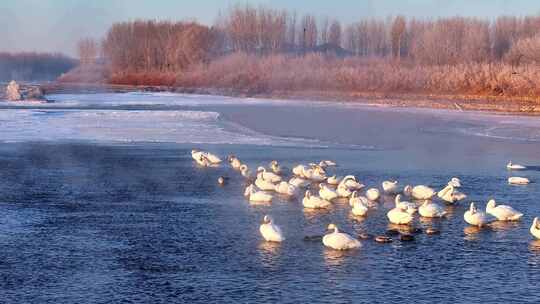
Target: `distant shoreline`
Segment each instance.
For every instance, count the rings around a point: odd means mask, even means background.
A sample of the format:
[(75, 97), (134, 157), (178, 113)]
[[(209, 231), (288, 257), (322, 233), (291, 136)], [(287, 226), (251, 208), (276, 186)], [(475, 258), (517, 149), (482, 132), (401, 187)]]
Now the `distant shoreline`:
[(77, 93), (91, 93), (112, 92), (123, 93), (139, 91), (156, 92), (168, 92), (188, 94), (210, 95), (246, 98), (283, 99), (300, 100), (313, 100), (331, 102), (355, 103), (395, 107), (409, 107), (439, 109), (462, 111), (482, 111), (506, 114), (540, 115), (540, 103), (531, 99), (502, 97), (496, 96), (446, 95), (395, 93), (387, 94), (364, 92), (316, 91), (277, 91), (270, 93), (255, 93), (243, 90), (216, 88), (191, 88), (160, 86), (110, 85), (106, 84), (60, 83), (49, 83), (41, 85), (46, 94)]

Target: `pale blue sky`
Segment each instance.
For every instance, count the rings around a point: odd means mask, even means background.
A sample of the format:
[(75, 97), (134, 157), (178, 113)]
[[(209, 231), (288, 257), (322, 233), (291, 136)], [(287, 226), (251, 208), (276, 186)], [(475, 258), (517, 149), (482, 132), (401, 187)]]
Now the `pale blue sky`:
[(276, 8), (294, 10), (301, 14), (305, 13), (333, 17), (348, 23), (367, 16), (385, 16), (401, 14), (409, 16), (426, 17), (449, 16), (476, 16), (488, 18), (500, 15), (527, 15), (540, 13), (540, 0), (252, 0), (248, 1), (226, 0), (196, 0), (192, 1), (182, 0), (0, 0), (0, 51), (62, 51), (73, 55), (75, 42), (81, 37), (88, 36), (99, 38), (103, 36), (109, 26), (114, 22), (144, 18), (178, 20), (185, 19), (194, 19), (207, 24), (212, 24), (219, 11), (226, 11), (231, 6), (237, 3), (249, 3)]

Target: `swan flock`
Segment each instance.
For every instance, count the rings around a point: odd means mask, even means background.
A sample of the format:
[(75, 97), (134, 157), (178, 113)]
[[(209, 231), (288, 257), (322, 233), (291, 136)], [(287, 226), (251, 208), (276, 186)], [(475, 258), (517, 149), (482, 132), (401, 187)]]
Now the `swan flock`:
[[(438, 191), (427, 185), (409, 185), (401, 186), (397, 180), (382, 181), (381, 188), (372, 187), (362, 192), (365, 187), (353, 174), (342, 177), (335, 175), (328, 175), (327, 171), (337, 166), (336, 162), (329, 160), (323, 160), (317, 163), (299, 164), (290, 169), (291, 175), (286, 179), (287, 168), (280, 165), (275, 159), (268, 164), (268, 168), (258, 165), (254, 175), (247, 165), (236, 156), (228, 155), (227, 160), (232, 169), (237, 171), (247, 180), (244, 195), (249, 202), (256, 203), (271, 203), (276, 195), (289, 199), (299, 198), (305, 211), (331, 209), (345, 199), (349, 203), (351, 216), (361, 218), (368, 216), (370, 210), (382, 204), (380, 200), (393, 195), (393, 207), (387, 213), (388, 222), (392, 225), (409, 226), (413, 224), (416, 218), (445, 218), (448, 214), (446, 206), (455, 204), (466, 199), (467, 195), (458, 190), (462, 185), (460, 178), (454, 177)], [(493, 199), (489, 199), (483, 212), (475, 202), (470, 202), (468, 208), (463, 215), (464, 221), (471, 226), (484, 227), (495, 221), (519, 221), (524, 215), (509, 205), (499, 204)], [(360, 240), (351, 235), (340, 230), (334, 222), (327, 226), (327, 232), (322, 238), (322, 242), (325, 247), (335, 250), (357, 249), (362, 247)], [(284, 242), (285, 238), (280, 227), (274, 223), (274, 219), (269, 215), (265, 215), (259, 228), (262, 238), (269, 242)], [(221, 158), (213, 153), (193, 149), (191, 155), (196, 164), (201, 167), (218, 167), (222, 162)], [(540, 240), (540, 221), (535, 217), (529, 231), (531, 235)], [(525, 185), (531, 182), (526, 177), (509, 177), (508, 183)], [(525, 166), (509, 162), (506, 167), (509, 170), (526, 170)], [(400, 240), (410, 240), (412, 235), (401, 235)], [(383, 239), (388, 242), (390, 237), (378, 236), (376, 240)], [(221, 176), (219, 183), (223, 185)]]

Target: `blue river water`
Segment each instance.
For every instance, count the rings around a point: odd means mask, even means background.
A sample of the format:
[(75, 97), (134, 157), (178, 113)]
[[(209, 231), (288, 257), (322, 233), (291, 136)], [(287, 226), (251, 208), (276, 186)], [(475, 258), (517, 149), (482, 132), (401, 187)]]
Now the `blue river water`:
[[(540, 215), (540, 125), (538, 118), (410, 109), (391, 109), (344, 105), (266, 102), (261, 100), (237, 101), (228, 98), (202, 97), (164, 94), (55, 95), (56, 104), (0, 107), (0, 303), (384, 303), (405, 302), (478, 303), (539, 302), (540, 241), (535, 241), (528, 231), (533, 218)], [(226, 164), (216, 168), (200, 168), (193, 163), (189, 152), (195, 147), (222, 155), (235, 154), (252, 168), (277, 159), (284, 167), (326, 159), (335, 160), (339, 166), (329, 171), (339, 175), (354, 174), (369, 187), (379, 187), (383, 180), (394, 178), (405, 184), (425, 184), (440, 190), (452, 176), (460, 177), (467, 200), (446, 208), (450, 216), (437, 220), (415, 219), (415, 227), (440, 229), (441, 235), (416, 234), (413, 242), (378, 243), (363, 239), (361, 250), (338, 252), (324, 248), (319, 237), (330, 222), (356, 237), (359, 233), (382, 234), (390, 227), (385, 214), (393, 205), (393, 197), (384, 197), (366, 218), (352, 217), (347, 202), (337, 202), (328, 211), (305, 212), (299, 199), (287, 200), (279, 198), (270, 204), (249, 204), (242, 195), (246, 182)], [(469, 227), (462, 218), (471, 200), (483, 208), (490, 197), (525, 213), (520, 223), (496, 223), (484, 229)], [(287, 238), (282, 244), (264, 243), (257, 230), (264, 214), (271, 214)], [(533, 182), (526, 186), (509, 186), (505, 180), (512, 174), (530, 178)], [(511, 173), (504, 166), (510, 159), (530, 166), (531, 170)], [(219, 175), (229, 177), (226, 186), (217, 185)]]

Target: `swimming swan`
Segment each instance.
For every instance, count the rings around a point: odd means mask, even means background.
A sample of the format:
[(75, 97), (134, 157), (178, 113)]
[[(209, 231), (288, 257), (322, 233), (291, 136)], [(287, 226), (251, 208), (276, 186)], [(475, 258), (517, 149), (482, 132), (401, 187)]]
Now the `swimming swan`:
[(396, 207), (406, 211), (408, 213), (412, 215), (412, 214), (416, 213), (418, 209), (416, 205), (414, 203), (406, 201), (401, 201), (401, 196), (399, 193), (395, 198), (395, 203)]
[(341, 184), (345, 185), (349, 190), (359, 190), (363, 188), (364, 186), (364, 185), (358, 182), (357, 183), (356, 177), (352, 175), (348, 175), (343, 178), (340, 183)]
[(268, 215), (264, 215), (263, 222), (260, 226), (259, 230), (261, 234), (266, 241), (273, 242), (281, 242), (285, 240), (282, 233), (280, 228), (276, 225), (273, 223), (273, 219)]
[(206, 167), (211, 166), (211, 162), (203, 155), (205, 154), (198, 154), (197, 153), (198, 157), (196, 160), (197, 164), (201, 166)]
[(400, 225), (403, 224), (410, 224), (413, 220), (413, 216), (404, 209), (401, 207), (397, 207), (396, 205), (396, 207), (390, 210), (387, 214), (388, 219), (391, 223)]
[(252, 184), (246, 188), (244, 194), (248, 199), (249, 200), (255, 202), (271, 202), (273, 197), (272, 195), (267, 193), (263, 191), (257, 190), (253, 184)]
[(309, 190), (307, 190), (304, 197), (302, 201), (304, 207), (306, 208), (313, 209), (317, 209), (326, 208), (331, 206), (331, 203), (317, 196), (313, 196)]
[(442, 217), (446, 215), (446, 212), (443, 206), (440, 205), (429, 200), (425, 200), (420, 206), (418, 211), (419, 211), (420, 216), (428, 218), (437, 218)]
[(526, 167), (522, 165), (518, 164), (513, 164), (512, 161), (509, 161), (509, 162), (506, 167), (507, 167), (508, 170), (522, 170), (526, 169)]
[(319, 196), (325, 200), (330, 201), (334, 200), (334, 199), (338, 198), (338, 194), (327, 186), (325, 184), (321, 183), (320, 185), (319, 183)]
[(329, 224), (327, 228), (329, 230), (333, 230), (333, 232), (327, 234), (323, 237), (322, 241), (325, 246), (337, 250), (345, 250), (359, 248), (361, 247), (361, 242), (355, 239), (348, 234), (340, 232), (335, 224)]
[(358, 196), (356, 191), (354, 191), (351, 196), (349, 200), (349, 204), (351, 205), (353, 214), (359, 216), (363, 216), (368, 212), (369, 208), (369, 203), (366, 197)]
[(399, 192), (398, 181), (383, 181), (382, 184), (383, 191), (388, 194), (395, 194)]
[(450, 182), (448, 185), (437, 193), (437, 196), (443, 200), (449, 203), (454, 203), (464, 199), (468, 196), (463, 193), (460, 192), (455, 189), (454, 183)]
[(464, 213), (464, 220), (469, 224), (475, 226), (481, 227), (490, 223), (495, 220), (495, 218), (481, 211), (480, 211), (475, 207), (474, 202), (471, 202), (469, 209)]
[(517, 211), (510, 206), (504, 205), (496, 205), (495, 199), (490, 199), (486, 206), (486, 213), (487, 213), (495, 217), (500, 221), (515, 221), (520, 220), (523, 215), (523, 213)]
[(293, 167), (292, 171), (294, 175), (295, 175), (299, 177), (305, 177), (303, 173), (305, 169), (305, 166), (303, 165), (296, 165), (298, 166)]
[(311, 183), (310, 181), (299, 177), (293, 177), (289, 180), (289, 184), (293, 185), (299, 188), (304, 188), (308, 187)]
[(507, 179), (509, 184), (521, 185), (525, 185), (530, 183), (530, 180), (526, 178), (522, 177), (511, 177)]
[(269, 191), (273, 191), (276, 189), (276, 185), (273, 183), (262, 178), (259, 174), (255, 181), (255, 185), (262, 190)]
[(371, 201), (377, 201), (380, 197), (380, 191), (378, 189), (374, 188), (371, 188), (366, 191), (366, 197)]
[(535, 217), (533, 220), (533, 222), (530, 228), (530, 232), (535, 238), (540, 239), (540, 231), (538, 217)]
[(327, 178), (326, 182), (330, 185), (336, 186), (337, 185), (341, 182), (342, 179), (337, 177), (335, 176), (337, 175), (333, 175), (333, 176)]
[(265, 171), (267, 169), (261, 166), (257, 168), (257, 173), (258, 178), (261, 178), (272, 183), (276, 183), (281, 182), (282, 178), (278, 175), (274, 173)]
[(288, 196), (295, 196), (297, 192), (297, 187), (288, 183), (284, 181), (283, 181), (276, 185), (274, 190), (278, 193)]
[(351, 196), (352, 192), (352, 191), (347, 188), (344, 184), (339, 184), (336, 190), (336, 194), (337, 193), (339, 197), (347, 198)]
[(414, 187), (413, 187), (411, 193), (412, 197), (419, 200), (423, 200), (430, 199), (437, 194), (436, 193), (432, 188), (424, 185), (418, 185)]

